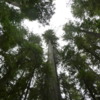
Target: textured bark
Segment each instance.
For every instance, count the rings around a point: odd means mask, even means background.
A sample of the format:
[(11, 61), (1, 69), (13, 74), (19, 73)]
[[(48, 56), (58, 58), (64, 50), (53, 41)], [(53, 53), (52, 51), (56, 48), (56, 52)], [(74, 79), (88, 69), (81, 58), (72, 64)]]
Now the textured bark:
[(48, 82), (49, 80), (49, 85), (50, 87), (49, 88), (50, 100), (61, 100), (60, 89), (58, 79), (56, 66), (54, 56), (54, 52), (53, 47), (50, 41), (49, 40), (48, 49), (48, 60), (50, 65), (51, 73), (51, 77), (50, 75)]

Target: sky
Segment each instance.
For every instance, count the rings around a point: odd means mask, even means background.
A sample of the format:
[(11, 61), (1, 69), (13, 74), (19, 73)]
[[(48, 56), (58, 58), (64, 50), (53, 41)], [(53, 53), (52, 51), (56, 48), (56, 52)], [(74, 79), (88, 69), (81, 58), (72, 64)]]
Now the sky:
[(23, 22), (25, 27), (31, 32), (35, 33), (36, 34), (42, 35), (45, 31), (49, 29), (53, 29), (57, 37), (59, 37), (59, 41), (57, 42), (61, 45), (59, 46), (63, 46), (65, 44), (63, 40), (62, 42), (62, 38), (61, 38), (64, 32), (63, 29), (62, 31), (64, 24), (65, 26), (65, 23), (72, 19), (73, 19), (71, 12), (70, 6), (71, 0), (54, 0), (55, 6), (55, 13), (52, 17), (50, 21), (50, 25), (43, 26), (42, 24), (38, 23), (38, 21), (30, 21), (26, 19), (27, 20), (23, 20), (25, 21)]

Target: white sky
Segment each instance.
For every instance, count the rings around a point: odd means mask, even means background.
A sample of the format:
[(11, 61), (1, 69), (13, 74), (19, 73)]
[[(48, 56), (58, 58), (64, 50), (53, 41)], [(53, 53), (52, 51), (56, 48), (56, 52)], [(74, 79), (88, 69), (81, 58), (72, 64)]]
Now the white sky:
[(65, 45), (64, 44), (64, 42), (63, 42), (61, 37), (62, 37), (63, 32), (62, 27), (63, 29), (63, 24), (64, 26), (66, 22), (69, 22), (67, 21), (73, 19), (71, 12), (70, 7), (71, 0), (54, 0), (55, 6), (56, 10), (55, 8), (55, 13), (52, 17), (50, 21), (50, 25), (48, 26), (44, 26), (39, 23), (37, 22), (39, 21), (34, 21), (24, 20), (24, 24), (30, 32), (32, 32), (40, 35), (44, 33), (45, 31), (49, 29), (53, 29), (55, 32), (57, 37), (60, 37), (59, 41), (58, 41), (61, 46)]

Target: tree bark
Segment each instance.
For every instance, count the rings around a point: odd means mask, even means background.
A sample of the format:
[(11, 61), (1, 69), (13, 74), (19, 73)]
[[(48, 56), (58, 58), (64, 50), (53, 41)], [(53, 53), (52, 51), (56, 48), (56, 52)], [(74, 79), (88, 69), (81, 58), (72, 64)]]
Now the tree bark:
[(83, 32), (87, 34), (91, 35), (97, 38), (100, 38), (100, 33), (91, 32), (89, 31), (80, 29), (80, 30), (78, 31)]
[(50, 100), (61, 100), (60, 88), (59, 85), (58, 79), (56, 66), (54, 58), (54, 53), (53, 46), (49, 40), (48, 49), (48, 61), (50, 65), (51, 72), (51, 76), (49, 78), (49, 83), (50, 87), (49, 88)]

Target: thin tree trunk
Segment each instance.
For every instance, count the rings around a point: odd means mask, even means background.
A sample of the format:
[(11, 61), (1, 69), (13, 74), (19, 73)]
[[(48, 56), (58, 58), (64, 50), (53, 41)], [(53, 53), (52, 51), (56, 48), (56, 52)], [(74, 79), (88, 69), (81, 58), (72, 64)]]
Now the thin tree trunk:
[(27, 98), (30, 88), (32, 78), (31, 78), (28, 83), (27, 86), (26, 90), (27, 88), (25, 95), (25, 96), (23, 100), (27, 100)]
[(91, 32), (89, 31), (80, 29), (79, 31), (84, 32), (87, 34), (91, 35), (97, 38), (100, 38), (100, 33)]

